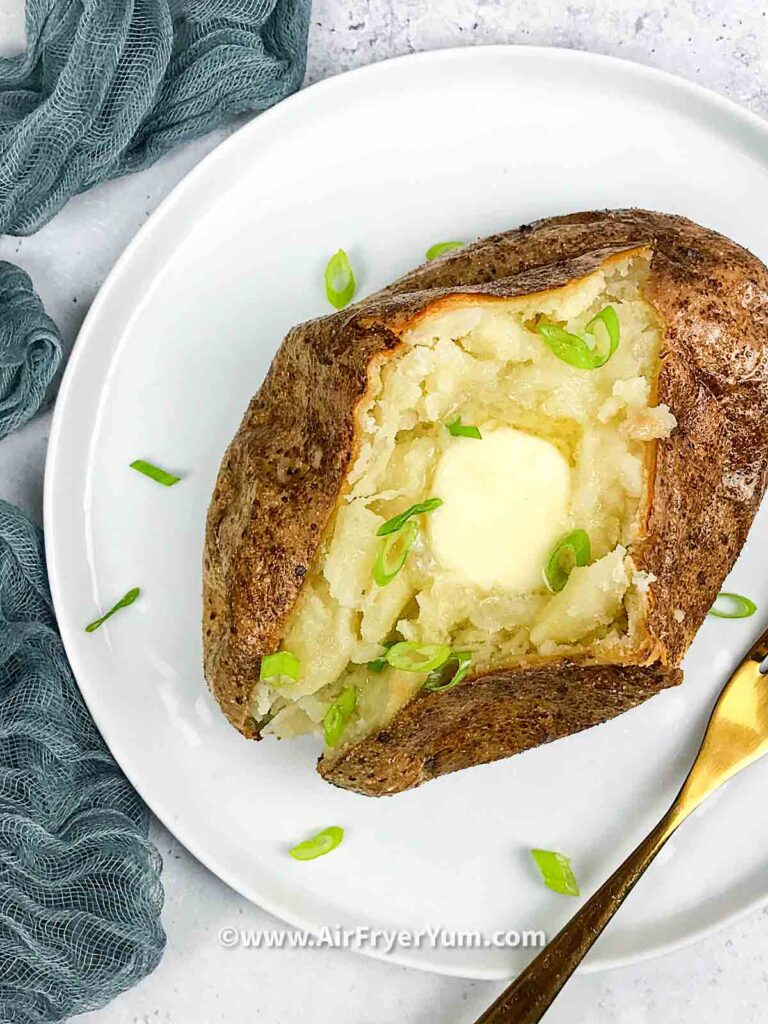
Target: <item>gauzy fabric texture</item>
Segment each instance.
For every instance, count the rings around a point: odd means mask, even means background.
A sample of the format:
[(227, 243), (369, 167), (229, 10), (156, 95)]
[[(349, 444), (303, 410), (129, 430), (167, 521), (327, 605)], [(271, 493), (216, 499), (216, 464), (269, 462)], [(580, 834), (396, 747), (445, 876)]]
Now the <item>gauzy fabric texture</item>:
[(160, 856), (147, 837), (149, 813), (112, 758), (82, 701), (58, 634), (47, 581), (42, 535), (26, 516), (9, 503), (0, 501), (0, 1020), (22, 1024), (56, 1021), (101, 1005), (148, 974), (158, 964), (166, 940), (159, 920), (163, 899)]
[(29, 277), (25, 272), (9, 263), (0, 260), (0, 439), (30, 419), (37, 411), (61, 360), (61, 340), (57, 326), (47, 315)]
[[(0, 1021), (27, 1024), (58, 1021), (101, 1006), (151, 972), (163, 954), (161, 858), (148, 839), (148, 812), (113, 760), (87, 712), (67, 662), (51, 605), (41, 535), (15, 507), (0, 501)], [(262, 111), (298, 88), (304, 76), (310, 0), (26, 0), (27, 52), (0, 60), (0, 233), (23, 235), (42, 227), (71, 197), (103, 181), (145, 168), (172, 147), (209, 131), (237, 113)], [(18, 427), (37, 412), (61, 359), (61, 340), (24, 271), (0, 262), (0, 438)]]
[(0, 232), (21, 235), (36, 231), (73, 196), (105, 180), (146, 167), (172, 147), (208, 132), (236, 113), (263, 111), (299, 87), (304, 76), (310, 0), (26, 0), (27, 51), (21, 56), (0, 59)]

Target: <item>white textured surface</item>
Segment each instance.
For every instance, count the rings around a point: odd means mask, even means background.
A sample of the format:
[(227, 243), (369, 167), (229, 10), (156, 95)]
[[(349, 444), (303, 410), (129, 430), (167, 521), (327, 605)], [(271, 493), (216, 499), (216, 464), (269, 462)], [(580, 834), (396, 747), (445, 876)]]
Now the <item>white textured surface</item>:
[[(165, 859), (167, 953), (155, 974), (104, 1010), (79, 1019), (113, 1024), (238, 1022), (257, 1019), (278, 1023), (311, 1017), (314, 1022), (471, 1022), (500, 986), (427, 976), (338, 951), (254, 951), (221, 949), (216, 938), (220, 926), (269, 927), (273, 922), (206, 872), (159, 827), (154, 834)], [(562, 0), (350, 0), (316, 0), (313, 14), (308, 78), (311, 82), (339, 71), (400, 53), (461, 44), (496, 42), (569, 46), (626, 57), (675, 72), (719, 91), (762, 114), (768, 113), (768, 17), (755, 0), (646, 0), (591, 0), (585, 3)], [(554, 1024), (601, 1024), (763, 1022), (768, 994), (768, 913), (763, 912), (692, 948), (645, 965), (573, 980), (546, 1019)], [(29, 240), (0, 238), (0, 255), (27, 268), (70, 344), (92, 297), (120, 251), (146, 217), (182, 175), (224, 135), (223, 131), (174, 153), (146, 173), (108, 185), (75, 200), (51, 224)], [(44, 416), (0, 445), (0, 496), (24, 505), (39, 517), (48, 417)], [(0, 47), (7, 51), (19, 44), (21, 0), (0, 0)]]

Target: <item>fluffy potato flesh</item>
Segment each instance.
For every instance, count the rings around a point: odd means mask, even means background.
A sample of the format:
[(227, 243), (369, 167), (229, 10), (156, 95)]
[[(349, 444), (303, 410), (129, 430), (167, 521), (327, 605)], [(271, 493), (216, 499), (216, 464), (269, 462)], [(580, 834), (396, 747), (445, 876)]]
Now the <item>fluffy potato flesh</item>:
[[(426, 674), (387, 666), (378, 672), (371, 667), (393, 641), (440, 644), (471, 653), (471, 675), (569, 656), (615, 661), (632, 648), (645, 613), (648, 578), (633, 568), (630, 546), (638, 539), (650, 498), (655, 440), (669, 435), (676, 422), (666, 407), (653, 404), (662, 336), (653, 311), (641, 294), (651, 254), (623, 256), (563, 288), (511, 299), (479, 295), (453, 295), (409, 327), (396, 357), (371, 367), (371, 395), (357, 411), (360, 445), (332, 522), (291, 617), (281, 646), (301, 659), (299, 679), (258, 683), (251, 710), (264, 732), (286, 737), (317, 729), (332, 702), (346, 688), (354, 685), (358, 701), (331, 756), (384, 725), (425, 684)], [(579, 369), (555, 355), (536, 327), (541, 323), (559, 324), (572, 334), (588, 337), (587, 326), (609, 305), (617, 312), (620, 329), (619, 347), (602, 367)], [(374, 582), (374, 565), (384, 540), (376, 532), (390, 518), (428, 498), (443, 499), (439, 509), (414, 517), (419, 529), (400, 571), (384, 586)], [(587, 532), (592, 560), (572, 570), (563, 589), (552, 593), (542, 571), (557, 541), (575, 528)], [(480, 430), (481, 438), (455, 436), (446, 427), (457, 419)], [(594, 326), (595, 341), (606, 342)]]

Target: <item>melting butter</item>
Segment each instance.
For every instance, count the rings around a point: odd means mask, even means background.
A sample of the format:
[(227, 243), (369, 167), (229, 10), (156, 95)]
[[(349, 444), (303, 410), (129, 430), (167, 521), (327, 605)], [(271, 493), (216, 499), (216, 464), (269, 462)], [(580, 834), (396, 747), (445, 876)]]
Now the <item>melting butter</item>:
[(477, 585), (521, 592), (542, 587), (542, 567), (567, 524), (571, 487), (570, 464), (556, 446), (541, 438), (510, 427), (483, 431), (483, 439), (457, 438), (444, 450), (436, 469), (431, 492), (445, 503), (428, 518), (429, 537), (434, 557), (444, 568)]

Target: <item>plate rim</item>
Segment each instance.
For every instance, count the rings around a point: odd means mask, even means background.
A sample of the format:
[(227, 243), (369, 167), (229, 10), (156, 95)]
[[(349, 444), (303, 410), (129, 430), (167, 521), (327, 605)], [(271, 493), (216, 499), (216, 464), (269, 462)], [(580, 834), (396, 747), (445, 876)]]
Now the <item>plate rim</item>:
[[(468, 44), (399, 55), (341, 72), (304, 87), (263, 113), (254, 116), (212, 149), (176, 183), (123, 249), (99, 288), (80, 327), (56, 395), (45, 463), (43, 491), (43, 528), (50, 587), (55, 613), (65, 604), (57, 564), (57, 537), (54, 482), (72, 391), (95, 338), (93, 328), (112, 293), (119, 290), (125, 269), (175, 206), (184, 201), (188, 193), (218, 162), (226, 162), (229, 150), (241, 144), (244, 136), (266, 130), (272, 122), (291, 118), (294, 111), (323, 94), (346, 88), (350, 80), (393, 74), (400, 65), (463, 62), (472, 63), (487, 54), (503, 55), (512, 59), (541, 59), (579, 66), (593, 65), (654, 84), (666, 84), (679, 95), (690, 95), (722, 113), (730, 123), (739, 122), (768, 142), (768, 123), (757, 114), (709, 88), (678, 75), (630, 59), (566, 47), (513, 44)], [(173, 812), (160, 797), (147, 798), (137, 759), (124, 747), (119, 756), (105, 739), (105, 719), (96, 712), (79, 677), (80, 660), (77, 647), (69, 645), (62, 632), (66, 655), (84, 702), (111, 755), (153, 815), (208, 870), (244, 898), (291, 927), (317, 935), (322, 926), (262, 895), (248, 894), (217, 857), (191, 834), (183, 819), (174, 820)], [(662, 941), (636, 954), (597, 954), (578, 967), (579, 973), (592, 973), (642, 963), (701, 942), (768, 904), (768, 886), (765, 892), (711, 924), (696, 928), (684, 937)], [(494, 969), (474, 968), (470, 971), (426, 956), (413, 957), (406, 951), (387, 953), (368, 945), (351, 950), (387, 963), (442, 975), (483, 980), (503, 980), (511, 976)]]

